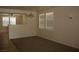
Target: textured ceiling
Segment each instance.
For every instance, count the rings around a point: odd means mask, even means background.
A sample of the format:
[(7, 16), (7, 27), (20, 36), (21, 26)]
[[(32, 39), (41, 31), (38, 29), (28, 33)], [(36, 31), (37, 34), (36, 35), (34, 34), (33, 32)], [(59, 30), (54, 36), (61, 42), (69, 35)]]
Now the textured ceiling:
[(5, 8), (10, 9), (14, 9), (27, 10), (38, 11), (50, 9), (54, 7), (55, 6), (0, 6), (0, 8)]

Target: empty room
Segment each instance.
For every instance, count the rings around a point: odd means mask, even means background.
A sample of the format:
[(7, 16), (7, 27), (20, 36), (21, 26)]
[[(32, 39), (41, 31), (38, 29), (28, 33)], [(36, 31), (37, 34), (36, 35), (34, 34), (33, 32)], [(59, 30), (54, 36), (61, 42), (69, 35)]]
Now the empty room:
[(0, 51), (3, 52), (79, 52), (79, 7), (77, 6), (0, 6)]

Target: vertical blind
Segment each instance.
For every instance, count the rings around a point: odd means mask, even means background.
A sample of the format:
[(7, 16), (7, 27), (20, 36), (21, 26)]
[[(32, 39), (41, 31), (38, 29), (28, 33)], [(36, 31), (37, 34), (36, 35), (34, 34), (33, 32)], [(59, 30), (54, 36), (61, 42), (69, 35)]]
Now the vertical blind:
[(39, 14), (39, 28), (41, 29), (52, 30), (53, 28), (54, 15), (54, 13), (52, 12), (49, 12), (45, 13)]

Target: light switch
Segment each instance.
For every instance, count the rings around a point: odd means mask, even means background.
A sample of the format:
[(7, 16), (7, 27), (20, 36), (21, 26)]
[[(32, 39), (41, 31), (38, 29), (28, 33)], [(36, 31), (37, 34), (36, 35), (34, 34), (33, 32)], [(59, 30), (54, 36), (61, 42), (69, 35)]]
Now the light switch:
[(69, 19), (72, 19), (72, 17), (69, 17)]

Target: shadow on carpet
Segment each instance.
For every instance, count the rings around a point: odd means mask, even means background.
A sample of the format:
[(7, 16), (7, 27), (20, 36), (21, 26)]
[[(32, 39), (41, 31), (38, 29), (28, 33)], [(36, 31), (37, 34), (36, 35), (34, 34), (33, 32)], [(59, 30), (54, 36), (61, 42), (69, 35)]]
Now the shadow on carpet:
[(30, 37), (17, 39), (13, 39), (11, 40), (18, 50), (20, 52), (78, 52), (79, 50), (71, 47), (60, 44), (46, 39), (36, 36), (32, 37)]

